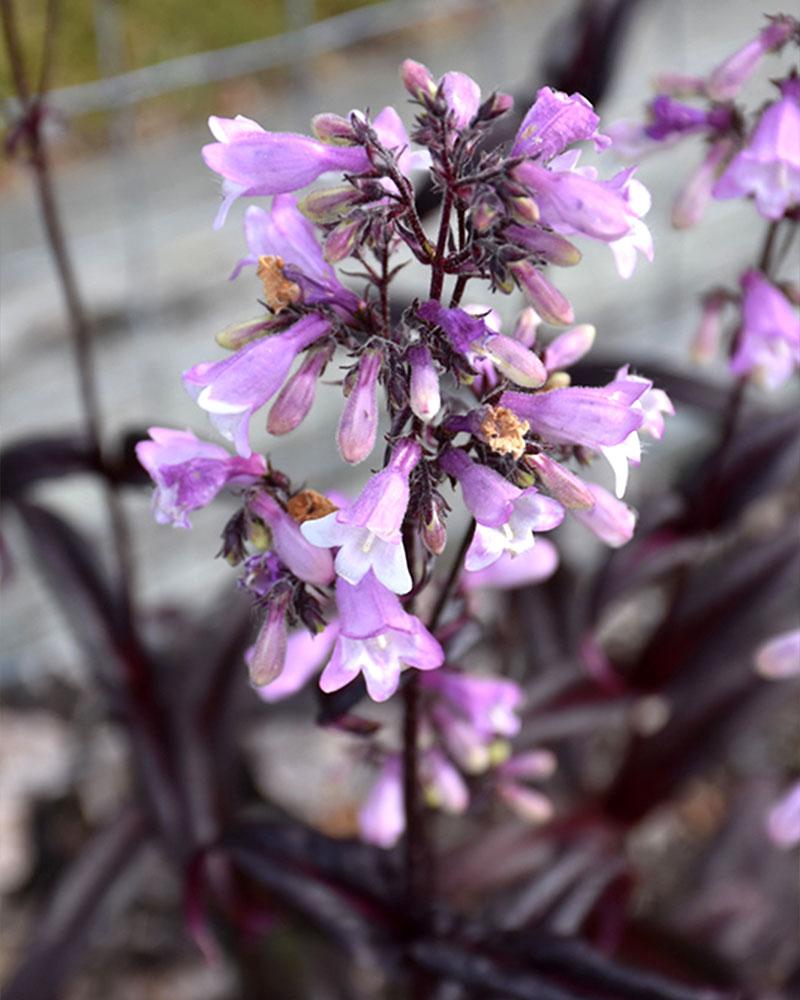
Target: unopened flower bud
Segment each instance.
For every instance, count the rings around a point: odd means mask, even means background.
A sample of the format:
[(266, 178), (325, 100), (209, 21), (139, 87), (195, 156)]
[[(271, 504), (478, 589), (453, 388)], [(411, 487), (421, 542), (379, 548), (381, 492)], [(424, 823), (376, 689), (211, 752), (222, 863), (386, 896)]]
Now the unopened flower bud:
[(361, 358), (358, 368), (355, 385), (347, 397), (340, 420), (337, 432), (337, 443), (343, 459), (351, 464), (358, 464), (370, 454), (374, 446), (377, 434), (378, 419), (377, 396), (377, 383), (382, 361), (381, 351), (367, 351)]
[(517, 196), (509, 199), (507, 203), (508, 213), (511, 219), (523, 225), (527, 225), (535, 223), (539, 220), (540, 214), (538, 205), (532, 197), (528, 196)]
[(539, 825), (546, 823), (552, 818), (554, 811), (552, 803), (545, 795), (535, 790), (510, 781), (500, 781), (497, 786), (497, 792), (506, 805), (514, 811), (521, 819), (532, 824)]
[(553, 775), (557, 767), (557, 760), (554, 754), (546, 749), (533, 749), (515, 755), (499, 766), (500, 773), (505, 776), (532, 781), (546, 779)]
[(422, 64), (408, 58), (401, 65), (400, 72), (401, 80), (405, 88), (412, 97), (418, 100), (422, 100), (426, 97), (433, 98), (437, 92), (437, 84), (429, 69)]
[(216, 335), (216, 341), (219, 346), (225, 349), (234, 351), (263, 336), (269, 332), (270, 320), (259, 319), (231, 325)]
[(543, 453), (526, 457), (527, 465), (534, 471), (545, 490), (565, 507), (574, 510), (588, 510), (594, 506), (596, 499), (586, 484), (577, 476), (566, 468)]
[(270, 528), (259, 519), (250, 519), (248, 526), (248, 537), (254, 548), (261, 552), (265, 552), (270, 550), (272, 546), (272, 534)]
[(482, 200), (471, 209), (471, 219), (474, 229), (479, 233), (486, 233), (501, 213), (501, 208), (500, 204), (489, 200)]
[(474, 345), (476, 352), (488, 358), (500, 372), (516, 384), (524, 387), (535, 388), (543, 385), (547, 377), (547, 372), (540, 358), (517, 340), (502, 334), (495, 334), (485, 338), (479, 347)]
[(544, 354), (544, 363), (549, 372), (568, 367), (585, 355), (592, 347), (596, 333), (595, 327), (590, 324), (581, 324), (556, 337), (547, 347)]
[(331, 263), (336, 263), (348, 257), (353, 251), (358, 241), (361, 232), (362, 220), (356, 219), (350, 221), (346, 221), (337, 226), (325, 239), (324, 250), (325, 259)]
[(260, 630), (255, 644), (248, 658), (248, 664), (250, 680), (254, 686), (263, 686), (275, 680), (283, 671), (286, 655), (288, 636), (287, 610), (291, 595), (291, 590), (281, 588), (281, 592), (270, 600), (266, 619)]
[(311, 123), (312, 132), (320, 141), (329, 145), (348, 146), (356, 144), (356, 137), (351, 124), (347, 119), (332, 113), (320, 113), (313, 117)]
[(512, 109), (514, 104), (514, 97), (508, 94), (499, 92), (492, 95), (491, 102), (491, 108), (489, 113), (491, 117), (498, 117)]
[(580, 250), (568, 240), (559, 234), (534, 226), (527, 226), (511, 225), (506, 231), (507, 235), (517, 244), (544, 261), (560, 267), (567, 267), (577, 265), (583, 257)]
[(706, 297), (703, 302), (701, 319), (691, 345), (691, 356), (696, 363), (707, 363), (713, 359), (717, 352), (722, 329), (722, 317), (726, 300), (725, 295), (713, 294)]
[(527, 348), (532, 348), (536, 341), (537, 331), (542, 319), (531, 306), (523, 308), (517, 320), (513, 333), (513, 337)]
[(285, 383), (270, 410), (267, 423), (267, 431), (276, 436), (283, 435), (295, 429), (305, 419), (313, 404), (315, 396), (317, 381), (331, 357), (333, 350), (333, 345), (325, 345), (319, 348), (311, 350), (306, 356), (297, 372)]
[(412, 411), (422, 422), (428, 422), (434, 418), (440, 409), (441, 402), (438, 373), (432, 359), (429, 349), (422, 344), (409, 349), (409, 361), (411, 370), (409, 392), (409, 400)]
[(361, 193), (349, 184), (313, 191), (300, 200), (297, 207), (306, 217), (316, 224), (329, 224), (338, 222), (349, 213), (352, 207), (361, 200)]
[(510, 263), (509, 269), (543, 321), (555, 325), (566, 326), (574, 322), (574, 312), (572, 306), (562, 293), (551, 284), (532, 263), (526, 260)]
[(426, 549), (434, 555), (440, 555), (445, 549), (447, 538), (446, 529), (439, 512), (438, 506), (433, 504), (429, 513), (422, 522), (421, 537)]

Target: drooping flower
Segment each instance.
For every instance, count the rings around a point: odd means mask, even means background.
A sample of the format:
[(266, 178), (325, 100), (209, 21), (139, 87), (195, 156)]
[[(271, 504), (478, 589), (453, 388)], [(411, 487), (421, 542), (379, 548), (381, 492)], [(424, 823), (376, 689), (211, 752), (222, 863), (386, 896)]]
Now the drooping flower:
[(781, 98), (763, 112), (753, 133), (744, 147), (732, 160), (713, 188), (713, 196), (718, 199), (754, 196), (758, 212), (767, 219), (778, 220), (792, 207), (800, 204), (800, 79), (790, 78), (783, 83)]
[(329, 551), (312, 545), (303, 535), (297, 523), (270, 495), (261, 490), (252, 494), (248, 500), (249, 509), (270, 528), (272, 537), (272, 549), (284, 565), (298, 578), (312, 584), (324, 586), (332, 582), (334, 575), (333, 560)]
[(751, 269), (742, 276), (741, 283), (743, 292), (742, 309), (742, 324), (736, 340), (736, 346), (730, 366), (736, 375), (748, 375), (773, 390), (782, 385), (800, 365), (800, 317), (780, 290), (770, 283), (759, 270)]
[(443, 669), (423, 677), (422, 682), (426, 690), (435, 692), (460, 716), (470, 723), (483, 738), (491, 738), (498, 735), (510, 737), (519, 733), (521, 722), (518, 712), (524, 700), (522, 692), (517, 684), (505, 678), (472, 675), (447, 669)]
[(252, 485), (266, 472), (266, 464), (263, 456), (254, 454), (245, 459), (231, 455), (221, 446), (199, 440), (191, 431), (178, 431), (167, 428), (153, 427), (148, 430), (151, 440), (139, 442), (136, 446), (137, 458), (156, 484), (152, 502), (155, 519), (161, 524), (172, 524), (178, 527), (190, 528), (189, 513), (208, 505), (226, 485)]
[(259, 409), (279, 390), (299, 352), (328, 333), (330, 322), (314, 314), (302, 318), (280, 334), (269, 336), (249, 343), (230, 357), (218, 362), (197, 364), (183, 374), (184, 386), (201, 408), (205, 410), (221, 435), (234, 443), (237, 451), (243, 458), (251, 455), (249, 440), (249, 421), (254, 412)]
[(345, 401), (337, 431), (337, 442), (342, 459), (351, 464), (357, 464), (367, 458), (372, 451), (376, 441), (378, 424), (377, 385), (382, 363), (382, 353), (378, 350), (369, 350), (364, 353), (359, 363), (354, 386)]
[(324, 517), (307, 521), (302, 526), (302, 532), (314, 545), (339, 548), (335, 560), (336, 574), (351, 584), (358, 584), (371, 569), (382, 584), (396, 593), (407, 593), (411, 588), (412, 582), (408, 569), (401, 531), (409, 500), (409, 475), (419, 460), (422, 448), (415, 442), (407, 438), (397, 444), (386, 467), (371, 478), (357, 499), (350, 505)]
[(471, 572), (493, 564), (506, 550), (517, 555), (533, 547), (535, 540), (534, 532), (552, 530), (563, 520), (564, 510), (556, 501), (542, 496), (533, 488), (523, 490), (513, 485), (492, 469), (474, 462), (463, 450), (450, 448), (439, 459), (441, 468), (459, 481), (466, 506), (478, 523), (475, 534), (465, 559), (465, 568)]
[(395, 594), (383, 586), (370, 570), (357, 585), (351, 585), (339, 576), (336, 586), (336, 597), (339, 614), (340, 630), (332, 656), (320, 679), (320, 686), (325, 692), (337, 691), (363, 672), (368, 693), (374, 701), (385, 701), (396, 691), (403, 668), (407, 666), (429, 671), (440, 666), (444, 659), (443, 649), (417, 617), (406, 612)]

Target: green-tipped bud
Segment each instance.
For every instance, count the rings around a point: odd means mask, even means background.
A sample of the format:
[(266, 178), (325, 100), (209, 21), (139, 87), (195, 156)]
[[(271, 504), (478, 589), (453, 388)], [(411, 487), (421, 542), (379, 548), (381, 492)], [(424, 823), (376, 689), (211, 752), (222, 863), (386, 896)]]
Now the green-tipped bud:
[(216, 341), (219, 346), (227, 350), (237, 350), (249, 343), (264, 336), (270, 332), (271, 321), (262, 319), (247, 321), (229, 326), (215, 336)]
[(339, 146), (351, 146), (357, 144), (356, 137), (350, 122), (346, 119), (333, 113), (323, 113), (313, 116), (311, 123), (311, 129), (316, 138), (325, 144)]
[(317, 224), (328, 224), (340, 222), (361, 199), (360, 193), (349, 184), (312, 191), (298, 202), (298, 208), (309, 220)]
[(532, 197), (526, 195), (513, 197), (509, 199), (507, 205), (510, 216), (515, 221), (525, 225), (533, 224), (539, 221), (540, 214), (538, 205)]
[(248, 533), (249, 539), (252, 544), (258, 551), (265, 552), (270, 550), (272, 546), (272, 534), (270, 528), (259, 519), (250, 519), (248, 527)]

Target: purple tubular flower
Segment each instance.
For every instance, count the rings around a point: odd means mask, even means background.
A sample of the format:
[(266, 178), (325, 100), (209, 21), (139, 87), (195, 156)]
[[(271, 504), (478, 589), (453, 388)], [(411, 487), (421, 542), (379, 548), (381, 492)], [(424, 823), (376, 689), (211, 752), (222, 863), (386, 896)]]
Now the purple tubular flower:
[(556, 337), (548, 346), (545, 351), (543, 361), (548, 372), (566, 368), (573, 364), (586, 354), (592, 347), (596, 333), (595, 327), (590, 324), (581, 324)]
[(286, 589), (270, 601), (267, 611), (267, 616), (260, 630), (255, 644), (246, 658), (251, 682), (256, 687), (268, 685), (277, 679), (283, 670), (287, 651), (288, 627), (286, 614), (291, 595), (290, 590)]
[(439, 459), (441, 469), (459, 481), (466, 506), (479, 524), (465, 559), (465, 570), (472, 571), (482, 569), (496, 562), (506, 550), (516, 555), (531, 549), (535, 542), (534, 531), (548, 531), (559, 525), (564, 515), (563, 508), (555, 500), (539, 495), (535, 488), (523, 490), (510, 483), (495, 471), (473, 462), (463, 450), (450, 448)]
[(538, 583), (552, 576), (558, 566), (559, 556), (557, 548), (546, 539), (537, 539), (535, 547), (519, 555), (505, 551), (497, 561), (482, 569), (463, 572), (461, 579), (462, 586), (470, 592), (488, 589), (503, 590), (516, 589)]
[(247, 458), (252, 452), (249, 442), (249, 422), (253, 413), (260, 408), (279, 390), (297, 354), (330, 331), (330, 324), (327, 320), (311, 315), (301, 319), (282, 333), (257, 340), (248, 344), (232, 356), (219, 362), (197, 364), (183, 374), (184, 386), (192, 397), (209, 414), (209, 418), (223, 437), (233, 442), (238, 453)]
[(679, 229), (691, 227), (701, 220), (721, 170), (733, 151), (733, 142), (728, 138), (722, 138), (711, 144), (701, 164), (691, 175), (679, 193), (673, 205), (671, 217), (673, 226)]
[(651, 123), (645, 127), (645, 134), (654, 140), (661, 141), (674, 135), (685, 135), (713, 129), (724, 131), (730, 126), (732, 118), (731, 108), (725, 107), (716, 107), (708, 111), (693, 107), (664, 94), (659, 94), (650, 104)]
[(758, 648), (755, 655), (755, 664), (757, 672), (764, 678), (774, 680), (800, 676), (800, 628), (779, 634), (772, 638)]
[(328, 585), (334, 579), (334, 565), (330, 552), (312, 545), (303, 535), (294, 519), (268, 494), (259, 491), (249, 498), (249, 509), (266, 523), (272, 532), (272, 550), (293, 574), (303, 581), (320, 586)]
[(284, 273), (287, 280), (295, 282), (301, 288), (303, 303), (330, 302), (352, 312), (358, 307), (359, 298), (340, 284), (331, 265), (326, 261), (315, 234), (315, 227), (300, 211), (293, 195), (285, 194), (274, 197), (270, 212), (256, 206), (248, 206), (245, 215), (245, 236), (251, 253), (237, 264), (232, 277), (236, 276), (244, 265), (258, 264), (258, 258), (265, 255), (280, 257), (284, 262)]
[(521, 418), (528, 421), (533, 432), (551, 444), (577, 444), (598, 450), (602, 447), (617, 445), (642, 426), (644, 416), (632, 406), (651, 386), (650, 382), (624, 378), (613, 381), (604, 387), (567, 387), (539, 393), (504, 392), (499, 401), (501, 406), (506, 406)]
[[(322, 631), (313, 635), (304, 629), (289, 635), (287, 645), (284, 669), (276, 679), (264, 686), (258, 688), (258, 693), (262, 700), (272, 703), (288, 698), (305, 686), (312, 676), (320, 670), (329, 656), (338, 633), (338, 624), (334, 622), (325, 627)], [(246, 655), (249, 664), (253, 652), (252, 648)]]
[(620, 547), (630, 540), (635, 529), (636, 516), (632, 509), (597, 484), (586, 484), (596, 500), (594, 506), (588, 510), (573, 510), (574, 516), (606, 544), (613, 548)]
[(567, 326), (574, 322), (574, 311), (568, 300), (530, 261), (520, 260), (510, 264), (509, 269), (519, 284), (522, 290), (543, 321), (558, 326)]
[(705, 83), (705, 92), (714, 101), (725, 101), (733, 99), (738, 93), (743, 84), (752, 76), (765, 53), (779, 49), (791, 36), (797, 27), (797, 22), (791, 17), (780, 16), (771, 19), (771, 23), (760, 32), (756, 39), (750, 41), (726, 59), (712, 71)]
[(359, 812), (358, 821), (361, 838), (366, 842), (382, 848), (390, 848), (395, 845), (405, 830), (405, 817), (402, 762), (399, 754), (392, 754), (386, 758), (378, 778), (370, 791)]
[(377, 396), (377, 384), (382, 362), (382, 355), (380, 351), (366, 351), (361, 359), (358, 368), (356, 383), (346, 400), (337, 430), (337, 443), (342, 458), (350, 464), (357, 464), (367, 458), (372, 451), (376, 440), (378, 421)]
[(438, 642), (418, 619), (404, 610), (395, 594), (381, 585), (373, 573), (369, 571), (355, 587), (339, 577), (336, 586), (336, 596), (340, 619), (340, 631), (333, 654), (320, 679), (320, 687), (327, 692), (338, 691), (362, 672), (370, 698), (376, 701), (385, 701), (396, 691), (403, 666), (412, 666), (422, 670), (431, 670), (441, 666), (445, 655)]
[(269, 433), (278, 436), (288, 433), (301, 424), (313, 405), (318, 379), (333, 354), (333, 345), (326, 345), (320, 348), (309, 351), (296, 372), (285, 384), (278, 395), (270, 410), (267, 423)]
[(461, 308), (446, 308), (436, 301), (430, 300), (422, 305), (417, 312), (420, 317), (439, 326), (445, 333), (455, 349), (467, 356), (474, 354), (490, 361), (497, 370), (516, 384), (531, 388), (541, 386), (546, 381), (547, 373), (540, 359), (517, 340), (496, 332), (489, 327), (484, 319), (471, 315)]
[(800, 318), (781, 291), (769, 282), (759, 270), (751, 269), (742, 276), (741, 285), (743, 290), (742, 313), (742, 325), (738, 335), (736, 349), (729, 365), (736, 375), (748, 375), (773, 390), (781, 386), (800, 365)]
[(401, 529), (409, 501), (409, 475), (421, 457), (421, 447), (415, 442), (407, 438), (396, 445), (389, 463), (383, 470), (372, 477), (356, 500), (349, 506), (318, 519), (306, 521), (302, 526), (302, 533), (312, 544), (326, 548), (339, 546), (334, 565), (337, 575), (353, 585), (358, 584), (371, 569), (379, 581), (395, 593), (407, 593), (412, 586), (402, 539)]
[(610, 140), (596, 131), (600, 120), (588, 100), (578, 93), (570, 95), (544, 87), (538, 91), (536, 100), (525, 116), (517, 134), (510, 156), (536, 157), (540, 162), (546, 162), (562, 152), (572, 143), (584, 140), (593, 140), (598, 149), (606, 148)]
[(452, 71), (444, 74), (439, 83), (446, 103), (453, 117), (453, 123), (458, 130), (462, 130), (468, 127), (475, 117), (480, 106), (481, 100), (481, 88), (470, 76), (460, 72)]
[(187, 528), (191, 526), (188, 516), (190, 512), (207, 506), (226, 485), (252, 485), (266, 472), (264, 457), (254, 454), (246, 459), (231, 455), (221, 446), (201, 441), (190, 431), (179, 431), (166, 428), (153, 427), (148, 430), (151, 440), (139, 442), (136, 446), (137, 458), (154, 481), (156, 488), (153, 494), (152, 505), (155, 518), (160, 524), (170, 523), (177, 527)]
[(800, 203), (800, 80), (791, 77), (784, 83), (782, 97), (765, 110), (746, 146), (735, 156), (713, 188), (713, 196), (720, 200), (753, 195), (760, 215), (774, 221), (781, 218), (788, 209)]
[(203, 147), (202, 154), (207, 165), (223, 177), (224, 200), (214, 224), (217, 229), (223, 224), (232, 203), (239, 197), (288, 193), (306, 186), (328, 171), (362, 172), (369, 168), (368, 154), (360, 147), (329, 145), (307, 136), (290, 133), (271, 133), (247, 118), (224, 119), (213, 116), (209, 120), (209, 127), (218, 141)]
[(517, 713), (523, 702), (523, 693), (519, 686), (512, 681), (501, 678), (471, 675), (445, 669), (422, 678), (423, 687), (438, 693), (458, 715), (467, 720), (482, 737), (491, 738), (496, 735), (513, 736), (520, 731), (521, 721)]
[(513, 170), (514, 178), (529, 188), (539, 206), (542, 220), (553, 227), (565, 224), (575, 231), (604, 242), (611, 242), (628, 234), (631, 225), (630, 210), (625, 200), (613, 190), (577, 172), (568, 170), (550, 171), (531, 161), (524, 161)]

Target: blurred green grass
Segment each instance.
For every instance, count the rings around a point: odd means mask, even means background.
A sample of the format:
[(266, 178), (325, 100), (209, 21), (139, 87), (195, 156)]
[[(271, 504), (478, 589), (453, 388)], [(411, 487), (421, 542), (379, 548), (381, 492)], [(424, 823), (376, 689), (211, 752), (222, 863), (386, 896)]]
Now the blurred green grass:
[[(114, 0), (109, 4), (118, 10), (123, 46), (123, 63), (117, 71), (122, 72), (192, 53), (221, 48), (274, 35), (286, 30), (287, 0)], [(100, 76), (95, 31), (95, 0), (60, 0), (50, 87), (60, 87), (95, 80)], [(46, 0), (16, 0), (15, 9), (27, 65), (37, 68), (33, 78), (37, 78), (45, 23)], [(319, 19), (376, 2), (372, 0), (317, 0), (312, 6), (314, 17)], [(4, 51), (0, 66), (0, 83), (5, 94), (11, 93), (9, 64)]]

